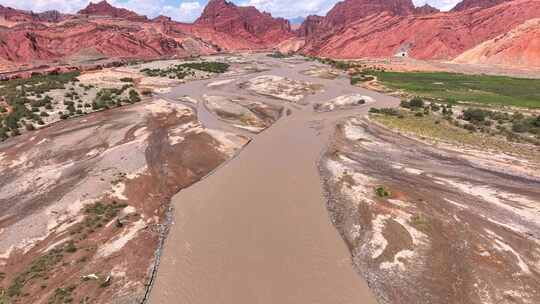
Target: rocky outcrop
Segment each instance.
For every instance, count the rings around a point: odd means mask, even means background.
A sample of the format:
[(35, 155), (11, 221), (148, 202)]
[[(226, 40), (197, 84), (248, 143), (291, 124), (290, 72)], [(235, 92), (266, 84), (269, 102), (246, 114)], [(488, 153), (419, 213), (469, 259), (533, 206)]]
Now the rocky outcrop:
[(484, 42), (458, 56), (454, 61), (459, 63), (486, 64), (493, 64), (514, 67), (523, 67), (525, 68), (533, 66), (540, 67), (540, 19), (534, 19), (528, 21), (512, 30), (493, 39)]
[(417, 6), (415, 9), (415, 14), (422, 15), (427, 15), (436, 13), (440, 12), (440, 10), (429, 5), (430, 4), (426, 4), (418, 8)]
[(160, 15), (152, 19), (153, 22), (170, 22), (172, 21), (171, 17), (169, 17), (162, 15)]
[(0, 5), (0, 18), (6, 21), (17, 23), (18, 22), (59, 22), (64, 20), (69, 16), (59, 12), (55, 10), (42, 12), (43, 13), (36, 13), (28, 11), (19, 10), (4, 6)]
[[(217, 33), (232, 37), (236, 40), (244, 40), (238, 44), (243, 46), (249, 45), (253, 48), (268, 47), (276, 44), (293, 36), (289, 22), (282, 18), (274, 18), (268, 13), (258, 11), (255, 7), (240, 7), (231, 2), (223, 0), (211, 0), (205, 8), (201, 16), (195, 21), (194, 26), (199, 29), (198, 33), (208, 32), (208, 29), (212, 30)], [(215, 41), (219, 44), (213, 32), (212, 35), (205, 35), (208, 39)], [(234, 42), (230, 45), (234, 48)]]
[(412, 10), (400, 0), (393, 5), (379, 5), (377, 10), (372, 4), (363, 9), (365, 0), (348, 0), (338, 4), (328, 14), (316, 23), (306, 24), (304, 33), (309, 33), (306, 37), (306, 43), (301, 51), (311, 55), (339, 58), (388, 57), (398, 54), (421, 59), (452, 59), (467, 50), (485, 41), (506, 33), (527, 20), (540, 17), (540, 0), (515, 0), (482, 9), (475, 8), (462, 11), (442, 12), (419, 14), (417, 10)]
[[(207, 54), (215, 52), (214, 48), (209, 44), (188, 35), (180, 37), (172, 37), (155, 30), (153, 26), (147, 27), (136, 24), (121, 25), (117, 24), (111, 25), (92, 22), (71, 22), (53, 27), (41, 26), (37, 24), (23, 27), (17, 26), (8, 31), (0, 31), (0, 57), (16, 62), (28, 62), (36, 60), (43, 60), (62, 59), (69, 57), (76, 60), (79, 54), (88, 50), (106, 57), (115, 58), (158, 58), (164, 56), (185, 56)], [(185, 47), (185, 43), (189, 43), (189, 48)]]
[(346, 25), (368, 16), (385, 12), (391, 15), (400, 16), (405, 16), (413, 14), (416, 9), (411, 0), (344, 0), (346, 1), (339, 2), (330, 10), (322, 22), (323, 26), (334, 28)]
[(319, 27), (321, 27), (321, 24), (324, 19), (325, 18), (320, 16), (314, 15), (309, 15), (301, 25), (297, 31), (298, 35), (298, 36), (303, 37), (312, 36)]
[(486, 8), (490, 7), (495, 6), (502, 3), (511, 1), (513, 0), (463, 0), (455, 6), (452, 10), (453, 11), (464, 11), (469, 9), (478, 8)]
[(88, 16), (106, 16), (110, 17), (126, 19), (130, 20), (143, 21), (147, 20), (147, 18), (129, 10), (121, 8), (117, 8), (109, 4), (107, 1), (103, 0), (103, 1), (96, 3), (90, 3), (86, 8), (79, 11), (78, 14)]

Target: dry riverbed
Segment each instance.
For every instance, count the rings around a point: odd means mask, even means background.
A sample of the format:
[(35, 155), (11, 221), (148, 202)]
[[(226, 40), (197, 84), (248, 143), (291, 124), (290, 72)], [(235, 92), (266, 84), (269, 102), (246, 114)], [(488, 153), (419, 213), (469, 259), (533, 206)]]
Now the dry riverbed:
[[(186, 103), (169, 101), (158, 96), (144, 101), (52, 123), (48, 126), (10, 139), (0, 145), (0, 303), (140, 303), (147, 296), (148, 286), (154, 275), (161, 244), (168, 226), (169, 201), (174, 194), (198, 181), (235, 155), (250, 139), (238, 133), (209, 128), (201, 122), (196, 109)], [(139, 70), (146, 68), (166, 68), (186, 61), (167, 61), (105, 70), (80, 75), (76, 83), (66, 85), (66, 92), (79, 92), (83, 99), (93, 100), (98, 90), (115, 88), (129, 83), (141, 90), (169, 91), (171, 87), (191, 80), (211, 78), (215, 74), (194, 72), (181, 80), (145, 76)], [(241, 106), (261, 120), (261, 131), (279, 118), (280, 110), (263, 104), (244, 102)], [(230, 71), (242, 70), (241, 66), (233, 64)]]
[(523, 150), (516, 145), (501, 151), (481, 146), (456, 145), (456, 141), (478, 141), (463, 133), (446, 131), (455, 141), (434, 141), (432, 137), (399, 128), (399, 123), (376, 115), (366, 118), (369, 107), (397, 107), (400, 100), (350, 85), (349, 77), (330, 67), (298, 57), (275, 60), (263, 54), (201, 57), (194, 61), (173, 60), (150, 62), (84, 74), (64, 89), (91, 101), (101, 88), (120, 88), (126, 83), (139, 92), (153, 91), (153, 98), (65, 120), (54, 119), (47, 126), (0, 143), (0, 303), (140, 303), (146, 299), (154, 303), (384, 303), (540, 303), (540, 191), (539, 160), (533, 150)]
[(0, 207), (1, 211), (0, 270), (3, 274), (4, 297), (13, 303), (57, 303), (59, 298), (86, 303), (110, 303), (107, 299), (114, 298), (117, 303), (136, 303), (143, 298), (151, 274), (157, 246), (166, 220), (165, 216), (171, 196), (200, 179), (232, 156), (248, 142), (246, 138), (216, 130), (205, 129), (198, 121), (195, 112), (188, 107), (158, 99), (70, 120), (7, 142), (1, 145)]
[(363, 118), (349, 118), (337, 127), (333, 143), (321, 162), (320, 167), (332, 220), (349, 246), (355, 267), (367, 281), (381, 303), (536, 303), (540, 301), (540, 185), (538, 171), (522, 170), (533, 164), (513, 162), (514, 170), (509, 170), (508, 159), (490, 154), (465, 153), (457, 148), (453, 149), (423, 143), (413, 138), (400, 135)]

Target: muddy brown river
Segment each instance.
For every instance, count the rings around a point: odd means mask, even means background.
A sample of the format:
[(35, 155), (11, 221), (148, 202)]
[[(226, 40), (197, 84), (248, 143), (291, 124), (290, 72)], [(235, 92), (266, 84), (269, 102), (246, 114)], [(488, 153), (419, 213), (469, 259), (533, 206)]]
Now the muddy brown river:
[[(166, 97), (172, 100), (179, 96), (187, 95), (199, 100), (203, 94), (233, 95), (281, 104), (291, 110), (291, 115), (285, 115), (272, 126), (260, 134), (252, 137), (252, 141), (232, 160), (201, 181), (177, 194), (173, 199), (174, 221), (167, 239), (156, 279), (150, 297), (150, 303), (221, 303), (248, 304), (263, 303), (276, 304), (295, 303), (376, 303), (366, 283), (353, 269), (348, 249), (329, 219), (316, 164), (324, 151), (337, 120), (353, 114), (366, 113), (370, 106), (398, 105), (398, 99), (350, 86), (347, 78), (325, 79), (305, 75), (301, 73), (315, 63), (302, 61), (281, 61), (256, 54), (254, 59), (270, 67), (267, 71), (234, 77), (237, 81), (222, 86), (207, 88), (209, 80), (186, 83), (176, 88)], [(302, 106), (254, 94), (238, 87), (237, 82), (261, 75), (276, 75), (323, 85), (323, 90), (304, 99), (308, 104)], [(319, 114), (313, 111), (312, 104), (350, 93), (358, 93), (372, 97), (376, 101), (351, 110)], [(205, 112), (200, 118), (205, 125), (215, 128), (230, 128)]]

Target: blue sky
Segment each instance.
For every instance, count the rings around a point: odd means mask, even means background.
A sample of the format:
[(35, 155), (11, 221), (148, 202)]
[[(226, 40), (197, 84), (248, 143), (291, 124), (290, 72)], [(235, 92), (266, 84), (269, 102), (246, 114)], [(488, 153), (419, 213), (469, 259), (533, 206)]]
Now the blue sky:
[[(176, 20), (189, 22), (195, 20), (200, 14), (208, 0), (109, 0), (110, 3), (116, 6), (128, 8), (142, 14), (152, 17), (162, 14), (169, 16)], [(324, 15), (339, 0), (233, 0), (233, 2), (239, 5), (252, 5), (262, 10), (272, 13), (273, 16), (288, 18), (302, 17), (312, 14)], [(84, 7), (88, 4), (89, 0), (0, 0), (0, 4), (21, 9), (40, 11), (55, 9), (65, 12), (75, 12)], [(443, 10), (448, 10), (461, 0), (413, 0), (416, 6), (420, 6), (426, 3)], [(94, 3), (99, 0), (93, 0)]]

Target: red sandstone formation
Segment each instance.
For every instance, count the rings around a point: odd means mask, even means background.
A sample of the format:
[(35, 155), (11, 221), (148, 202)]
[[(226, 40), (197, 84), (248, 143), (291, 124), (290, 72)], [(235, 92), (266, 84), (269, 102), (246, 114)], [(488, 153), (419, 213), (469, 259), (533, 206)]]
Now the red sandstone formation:
[(117, 8), (109, 4), (107, 1), (104, 0), (98, 3), (91, 3), (84, 9), (77, 12), (82, 15), (91, 16), (106, 16), (110, 17), (126, 19), (136, 21), (144, 21), (148, 19), (144, 16), (139, 15), (129, 10), (121, 8)]
[(422, 15), (427, 15), (437, 13), (441, 11), (433, 7), (428, 4), (423, 5), (423, 6), (415, 8), (415, 14)]
[(500, 4), (504, 2), (513, 1), (511, 0), (463, 0), (463, 1), (457, 4), (452, 10), (453, 11), (462, 11), (474, 8), (486, 8), (494, 6)]
[(163, 57), (180, 57), (210, 54), (223, 50), (254, 49), (270, 48), (278, 43), (294, 36), (288, 21), (281, 18), (273, 18), (269, 13), (262, 13), (253, 7), (240, 7), (222, 0), (211, 0), (201, 17), (193, 24), (176, 22), (165, 16), (160, 16), (151, 20), (126, 9), (114, 7), (107, 2), (91, 3), (76, 15), (64, 15), (57, 12), (47, 12), (39, 14), (0, 6), (0, 24), (6, 27), (0, 34), (0, 62), (12, 62), (19, 65), (40, 61), (47, 62), (53, 60), (75, 59), (92, 54), (97, 57), (118, 58), (134, 58), (151, 59)]
[[(410, 56), (420, 59), (452, 59), (466, 50), (509, 31), (527, 20), (540, 17), (540, 0), (519, 0), (507, 1), (497, 5), (481, 9), (477, 7), (461, 11), (437, 12), (430, 14), (420, 14), (410, 9), (411, 0), (397, 0), (394, 5), (389, 5), (386, 1), (376, 2), (378, 6), (370, 5), (368, 9), (361, 10), (366, 0), (347, 0), (340, 3), (318, 22), (303, 26), (303, 32), (308, 33), (305, 46), (301, 51), (312, 55), (339, 58), (382, 57), (393, 56), (397, 54)], [(408, 1), (410, 6), (403, 2)]]
[[(308, 16), (300, 27), (293, 32), (288, 21), (259, 11), (253, 7), (240, 7), (224, 0), (211, 0), (200, 17), (192, 24), (177, 22), (166, 16), (161, 16), (151, 19), (123, 8), (116, 8), (105, 1), (90, 4), (76, 15), (67, 15), (56, 12), (34, 13), (0, 6), (0, 26), (4, 27), (0, 34), (0, 60), (3, 71), (12, 65), (33, 64), (36, 60), (46, 62), (55, 60), (74, 59), (92, 54), (96, 57), (153, 59), (163, 57), (178, 57), (213, 53), (221, 51), (268, 49), (273, 48), (286, 51), (298, 51), (308, 55), (342, 58), (409, 56), (420, 59), (452, 59), (484, 42), (505, 34), (528, 20), (540, 17), (540, 0), (465, 0), (449, 12), (441, 12), (428, 5), (415, 8), (411, 0), (347, 0), (340, 2), (325, 16)], [(519, 58), (528, 58), (525, 62), (536, 62), (532, 57), (540, 57), (540, 52), (534, 52), (532, 48), (516, 47), (510, 52)]]
[(528, 67), (540, 67), (540, 19), (534, 19), (528, 21), (512, 30), (493, 39), (484, 42), (458, 56), (454, 61), (461, 63), (484, 64), (491, 64), (506, 66), (527, 68)]
[(19, 10), (4, 6), (0, 5), (0, 16), (4, 21), (17, 23), (20, 22), (59, 22), (65, 20), (68, 16), (57, 11), (47, 11), (40, 13), (36, 13), (28, 11)]
[[(216, 35), (224, 34), (231, 37), (236, 40), (241, 40), (240, 48), (244, 48), (245, 45), (250, 45), (254, 48), (267, 47), (274, 45), (293, 36), (289, 22), (282, 18), (273, 18), (270, 14), (258, 11), (255, 7), (239, 7), (232, 3), (224, 0), (211, 0), (205, 8), (202, 14), (194, 23), (195, 28), (199, 29), (198, 33), (213, 41), (217, 42), (218, 45), (224, 41), (216, 41)], [(235, 43), (229, 43), (230, 45), (226, 47), (235, 49)]]

